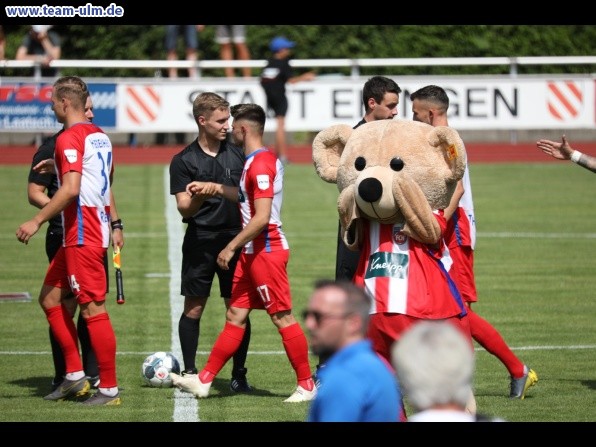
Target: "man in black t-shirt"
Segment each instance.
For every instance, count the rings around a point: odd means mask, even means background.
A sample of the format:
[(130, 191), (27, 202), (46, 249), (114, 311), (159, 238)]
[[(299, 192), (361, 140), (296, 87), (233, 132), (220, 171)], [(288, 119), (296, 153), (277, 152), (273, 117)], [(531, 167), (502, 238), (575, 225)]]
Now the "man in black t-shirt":
[(25, 35), (21, 44), (18, 48), (15, 57), (16, 60), (32, 60), (40, 63), (41, 67), (41, 76), (46, 77), (55, 77), (59, 75), (59, 71), (55, 68), (49, 67), (50, 61), (61, 59), (61, 41), (60, 37), (55, 31), (51, 30), (52, 27), (48, 25), (33, 25), (27, 35)]
[(275, 150), (279, 158), (284, 164), (287, 163), (285, 128), (285, 118), (288, 108), (288, 100), (286, 94), (286, 83), (294, 83), (311, 80), (315, 78), (315, 73), (311, 71), (295, 76), (289, 62), (291, 51), (295, 46), (295, 42), (289, 40), (284, 37), (275, 37), (270, 44), (270, 49), (273, 53), (273, 57), (269, 59), (260, 77), (260, 83), (264, 90), (267, 101), (267, 109), (273, 112), (276, 119)]
[[(396, 82), (389, 78), (382, 76), (374, 76), (365, 82), (362, 93), (363, 104), (365, 111), (365, 116), (354, 127), (354, 129), (368, 122), (387, 119), (393, 119), (398, 113), (397, 108), (399, 101), (399, 96), (401, 89)], [(341, 237), (341, 226), (339, 226), (338, 233), (336, 261), (336, 269), (335, 280), (345, 279), (351, 282), (357, 267), (360, 255), (358, 251), (352, 251), (347, 248)]]
[[(175, 195), (178, 210), (187, 226), (182, 247), (181, 293), (184, 297), (184, 311), (180, 318), (178, 328), (184, 367), (182, 375), (197, 374), (196, 361), (200, 329), (200, 320), (210, 294), (214, 275), (218, 275), (220, 292), (228, 309), (231, 296), (232, 281), (239, 251), (230, 262), (228, 271), (217, 266), (217, 255), (242, 229), (240, 212), (237, 204), (218, 197), (190, 196), (186, 191), (186, 186), (193, 181), (213, 182), (238, 187), (245, 160), (243, 149), (233, 145), (227, 139), (229, 127), (230, 105), (225, 99), (215, 93), (205, 92), (197, 96), (193, 103), (193, 115), (198, 126), (198, 138), (172, 158), (170, 165), (170, 194)], [(247, 381), (245, 364), (251, 332), (250, 320), (247, 320), (246, 330), (240, 347), (234, 356), (230, 389), (236, 392), (250, 392), (251, 388)]]

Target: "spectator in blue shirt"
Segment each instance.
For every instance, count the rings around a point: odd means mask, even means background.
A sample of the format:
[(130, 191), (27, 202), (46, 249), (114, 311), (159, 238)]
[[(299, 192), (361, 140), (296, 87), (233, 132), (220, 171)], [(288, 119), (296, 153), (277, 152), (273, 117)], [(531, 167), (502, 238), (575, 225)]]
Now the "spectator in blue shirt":
[(325, 366), (319, 373), (320, 384), (316, 396), (309, 409), (307, 420), (313, 422), (400, 422), (401, 396), (397, 381), (390, 366), (373, 351), (371, 342), (366, 337), (371, 302), (369, 296), (359, 287), (348, 281), (319, 280), (316, 284), (304, 315), (305, 326), (310, 336), (310, 343), (313, 354), (324, 355), (328, 359)]

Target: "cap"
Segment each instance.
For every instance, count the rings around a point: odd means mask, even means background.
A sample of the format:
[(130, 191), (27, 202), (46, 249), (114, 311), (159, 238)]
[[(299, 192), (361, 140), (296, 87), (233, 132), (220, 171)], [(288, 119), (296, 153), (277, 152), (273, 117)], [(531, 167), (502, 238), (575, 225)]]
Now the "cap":
[(32, 25), (32, 30), (37, 33), (46, 32), (53, 26), (51, 25)]
[(282, 36), (278, 36), (273, 39), (270, 43), (270, 49), (272, 52), (276, 52), (282, 49), (287, 48), (292, 48), (296, 46), (295, 42), (291, 41), (286, 38)]

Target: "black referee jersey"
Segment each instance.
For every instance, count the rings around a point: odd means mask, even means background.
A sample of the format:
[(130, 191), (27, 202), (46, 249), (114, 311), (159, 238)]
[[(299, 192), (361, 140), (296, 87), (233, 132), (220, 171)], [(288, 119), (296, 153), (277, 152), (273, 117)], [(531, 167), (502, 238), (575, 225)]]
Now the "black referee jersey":
[[(243, 169), (245, 158), (243, 150), (227, 141), (221, 142), (220, 149), (215, 157), (208, 155), (200, 148), (196, 139), (192, 143), (173, 157), (170, 166), (170, 194), (173, 195), (186, 190), (186, 186), (193, 181), (213, 182), (230, 186), (238, 186)], [(184, 218), (183, 222), (193, 225), (200, 230), (215, 231), (237, 229), (241, 229), (241, 220), (238, 204), (220, 197), (214, 197), (206, 200), (197, 213), (191, 218)]]

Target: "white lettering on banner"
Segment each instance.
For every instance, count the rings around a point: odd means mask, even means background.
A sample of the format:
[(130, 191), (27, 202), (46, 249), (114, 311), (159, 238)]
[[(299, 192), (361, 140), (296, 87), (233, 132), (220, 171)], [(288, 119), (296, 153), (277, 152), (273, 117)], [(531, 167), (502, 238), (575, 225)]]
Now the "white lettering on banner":
[[(485, 130), (560, 129), (562, 122), (557, 113), (564, 118), (565, 129), (594, 129), (595, 115), (594, 108), (582, 104), (593, 104), (595, 96), (594, 77), (590, 75), (567, 76), (561, 81), (552, 78), (519, 75), (515, 78), (495, 75), (491, 76), (433, 77), (432, 82), (445, 88), (450, 98), (449, 121), (451, 126), (459, 130)], [(197, 127), (192, 114), (192, 102), (199, 93), (206, 91), (216, 92), (232, 104), (254, 102), (266, 108), (266, 99), (262, 88), (257, 80), (236, 80), (213, 78), (206, 78), (198, 82), (179, 80), (175, 82), (152, 80), (150, 84), (131, 84), (122, 79), (117, 87), (117, 132), (197, 132)], [(355, 125), (363, 115), (362, 86), (368, 78), (321, 77), (311, 81), (288, 85), (287, 92), (289, 104), (285, 127), (288, 132), (304, 131), (315, 132), (335, 124)], [(422, 77), (392, 77), (402, 89), (397, 119), (412, 119), (410, 93), (430, 83), (427, 78)], [(144, 98), (141, 102), (133, 101), (127, 91), (132, 87), (135, 93), (155, 92), (158, 98)], [(269, 112), (265, 129), (268, 133), (275, 131), (276, 121)], [(562, 93), (554, 95), (553, 85)]]
[(117, 97), (115, 92), (102, 92), (98, 93), (91, 93), (94, 109), (108, 109), (115, 108), (117, 104)]

